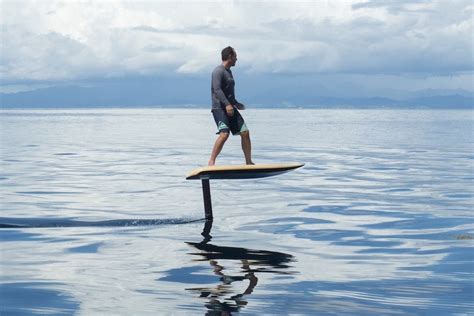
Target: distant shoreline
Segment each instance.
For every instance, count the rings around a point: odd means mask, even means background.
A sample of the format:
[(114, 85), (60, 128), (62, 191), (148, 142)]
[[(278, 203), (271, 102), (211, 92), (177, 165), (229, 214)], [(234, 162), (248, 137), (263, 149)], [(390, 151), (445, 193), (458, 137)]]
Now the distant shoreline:
[[(270, 109), (279, 110), (474, 110), (474, 105), (470, 106), (460, 105), (462, 106), (428, 106), (424, 105), (402, 106), (352, 106), (348, 105), (330, 106), (278, 106), (248, 105), (248, 110), (266, 110)], [(56, 106), (6, 106), (0, 105), (0, 110), (101, 110), (125, 109), (129, 110), (150, 109), (210, 109), (210, 106), (206, 105), (167, 105), (145, 106), (62, 106), (64, 107)]]

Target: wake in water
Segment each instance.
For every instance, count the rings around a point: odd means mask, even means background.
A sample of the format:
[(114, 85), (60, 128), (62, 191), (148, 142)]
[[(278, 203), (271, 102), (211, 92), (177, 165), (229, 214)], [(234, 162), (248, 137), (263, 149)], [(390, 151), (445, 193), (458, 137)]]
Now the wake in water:
[(0, 217), (0, 228), (45, 228), (78, 227), (118, 227), (141, 226), (148, 226), (171, 225), (185, 224), (203, 221), (205, 219), (185, 218), (151, 219), (122, 219), (99, 221), (82, 221), (65, 218), (50, 219), (40, 218), (10, 218)]

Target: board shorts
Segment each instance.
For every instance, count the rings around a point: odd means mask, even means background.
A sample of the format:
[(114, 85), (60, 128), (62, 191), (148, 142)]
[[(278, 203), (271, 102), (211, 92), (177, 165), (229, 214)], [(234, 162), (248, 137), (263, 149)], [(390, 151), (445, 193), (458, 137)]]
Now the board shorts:
[(230, 118), (225, 111), (221, 109), (213, 109), (212, 112), (215, 121), (218, 129), (218, 131), (216, 134), (223, 132), (227, 133), (232, 132), (233, 135), (239, 135), (243, 132), (249, 131), (243, 118), (234, 106), (234, 115)]

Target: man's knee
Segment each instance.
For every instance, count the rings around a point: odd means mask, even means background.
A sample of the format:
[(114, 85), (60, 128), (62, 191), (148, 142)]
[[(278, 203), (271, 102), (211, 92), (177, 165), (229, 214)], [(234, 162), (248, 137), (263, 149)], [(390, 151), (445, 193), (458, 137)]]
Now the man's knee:
[(229, 136), (229, 132), (220, 132), (219, 134), (219, 138), (220, 138), (225, 141), (226, 140), (227, 140)]
[(245, 131), (240, 132), (240, 135), (243, 137), (249, 137), (249, 130), (245, 130)]

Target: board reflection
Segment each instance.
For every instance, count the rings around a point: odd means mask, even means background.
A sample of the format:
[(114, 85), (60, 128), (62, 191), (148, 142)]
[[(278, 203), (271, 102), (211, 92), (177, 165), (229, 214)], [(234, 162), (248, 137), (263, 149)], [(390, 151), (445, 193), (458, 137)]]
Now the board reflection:
[[(205, 222), (204, 228), (202, 234), (203, 240), (199, 242), (185, 242), (189, 245), (196, 251), (188, 253), (193, 256), (193, 261), (208, 262), (210, 271), (218, 277), (219, 283), (214, 284), (201, 287), (196, 287), (186, 288), (186, 290), (194, 293), (200, 298), (205, 300), (204, 305), (208, 315), (219, 313), (226, 313), (238, 312), (244, 307), (248, 305), (248, 298), (259, 284), (259, 275), (266, 273), (285, 275), (289, 275), (297, 273), (291, 270), (291, 262), (296, 261), (292, 255), (280, 252), (242, 248), (238, 247), (221, 246), (211, 242), (212, 238), (211, 234), (212, 224), (212, 219)], [(227, 266), (236, 266), (240, 269), (227, 269)]]

